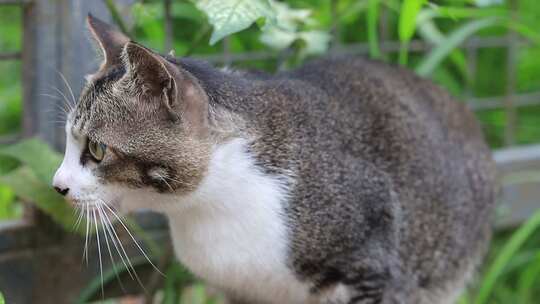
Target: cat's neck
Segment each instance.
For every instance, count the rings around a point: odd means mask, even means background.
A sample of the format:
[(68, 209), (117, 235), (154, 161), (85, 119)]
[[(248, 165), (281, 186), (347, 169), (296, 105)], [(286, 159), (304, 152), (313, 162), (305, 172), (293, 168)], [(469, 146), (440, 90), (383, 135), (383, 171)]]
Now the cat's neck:
[[(279, 201), (284, 201), (288, 191), (286, 184), (283, 179), (265, 173), (256, 163), (254, 157), (250, 154), (247, 140), (240, 138), (233, 138), (215, 147), (211, 157), (207, 172), (201, 183), (195, 191), (179, 198), (178, 204), (185, 205), (185, 208), (168, 210), (164, 211), (172, 220), (183, 217), (183, 213), (195, 212), (203, 212), (210, 215), (224, 214), (228, 216), (244, 212), (243, 208), (257, 208), (261, 206), (265, 208), (277, 208), (277, 204), (266, 200)], [(268, 210), (273, 213), (281, 210)]]
[[(287, 219), (284, 212), (288, 191), (282, 180), (259, 169), (248, 151), (245, 140), (235, 139), (218, 147), (214, 152), (206, 175), (198, 189), (177, 203), (187, 207), (180, 210), (170, 209), (165, 212), (169, 219), (172, 239), (177, 257), (197, 275), (209, 281), (215, 286), (238, 292), (246, 290), (254, 299), (280, 297), (285, 301), (293, 295), (300, 303), (306, 296), (308, 289), (297, 281), (286, 266), (288, 247)], [(254, 284), (258, 281), (265, 281), (268, 285)]]

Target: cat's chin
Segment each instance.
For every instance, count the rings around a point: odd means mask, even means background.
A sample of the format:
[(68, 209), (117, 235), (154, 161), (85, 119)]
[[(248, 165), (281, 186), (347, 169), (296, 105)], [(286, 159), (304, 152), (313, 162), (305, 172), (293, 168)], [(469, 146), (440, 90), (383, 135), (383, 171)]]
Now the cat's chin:
[(123, 214), (134, 213), (144, 211), (151, 211), (161, 213), (174, 213), (182, 210), (189, 206), (189, 203), (184, 199), (184, 195), (169, 193), (161, 193), (153, 191), (150, 189), (141, 188), (137, 189), (122, 188), (122, 189), (117, 188), (115, 189), (106, 189), (106, 193), (116, 198), (112, 201), (119, 212)]

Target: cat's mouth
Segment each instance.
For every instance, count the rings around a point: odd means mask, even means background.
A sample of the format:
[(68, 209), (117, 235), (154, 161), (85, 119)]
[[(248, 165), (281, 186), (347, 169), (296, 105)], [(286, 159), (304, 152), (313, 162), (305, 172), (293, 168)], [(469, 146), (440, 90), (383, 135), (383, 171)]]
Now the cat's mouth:
[(102, 212), (108, 214), (106, 215), (112, 214), (116, 214), (120, 212), (120, 198), (106, 201), (98, 198), (72, 198), (67, 200), (73, 207), (79, 210), (93, 212)]
[[(70, 202), (74, 207), (77, 210), (79, 219), (84, 218), (97, 226), (111, 226), (115, 222), (120, 219), (120, 217), (117, 200), (110, 202), (106, 202), (102, 200), (98, 199), (94, 199), (90, 200), (86, 199), (71, 199)], [(77, 222), (81, 222), (78, 219)]]

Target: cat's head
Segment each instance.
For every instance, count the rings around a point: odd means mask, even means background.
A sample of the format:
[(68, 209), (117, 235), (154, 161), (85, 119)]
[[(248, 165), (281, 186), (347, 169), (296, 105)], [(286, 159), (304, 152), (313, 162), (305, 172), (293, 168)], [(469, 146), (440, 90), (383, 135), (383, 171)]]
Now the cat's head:
[(89, 15), (87, 19), (88, 27), (103, 56), (103, 61), (98, 71), (87, 77), (87, 82), (74, 109), (68, 114), (66, 126), (66, 148), (64, 158), (54, 177), (53, 185), (57, 191), (65, 195), (69, 201), (79, 205), (102, 203), (128, 211), (143, 208), (152, 209), (163, 196), (184, 195), (194, 190), (202, 180), (209, 162), (210, 146), (208, 120), (208, 97), (196, 78), (188, 72), (164, 57), (132, 41), (125, 35), (103, 22)]

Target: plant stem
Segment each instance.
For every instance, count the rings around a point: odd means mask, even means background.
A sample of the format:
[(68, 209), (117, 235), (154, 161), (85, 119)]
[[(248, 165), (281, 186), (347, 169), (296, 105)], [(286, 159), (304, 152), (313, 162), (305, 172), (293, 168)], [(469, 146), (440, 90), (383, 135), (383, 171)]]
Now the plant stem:
[(399, 64), (403, 66), (407, 65), (408, 59), (408, 46), (409, 46), (408, 42), (405, 42), (401, 44), (401, 45), (399, 53)]
[(509, 241), (505, 245), (494, 261), (490, 266), (487, 271), (478, 294), (474, 303), (479, 304), (487, 303), (487, 301), (497, 280), (511, 259), (524, 243), (540, 225), (540, 209), (516, 231), (512, 235)]

